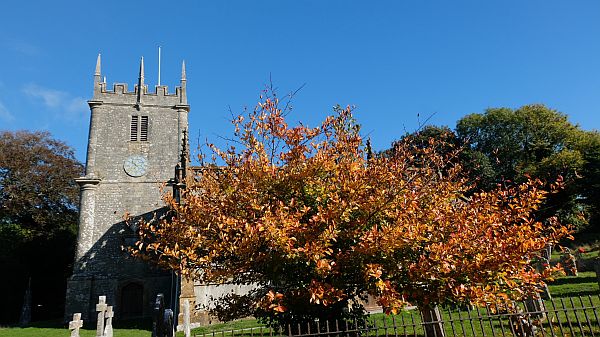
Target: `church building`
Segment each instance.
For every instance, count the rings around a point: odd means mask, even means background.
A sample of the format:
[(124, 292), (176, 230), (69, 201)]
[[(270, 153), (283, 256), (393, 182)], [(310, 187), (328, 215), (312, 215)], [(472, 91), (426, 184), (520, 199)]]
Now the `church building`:
[(180, 162), (180, 154), (184, 146), (184, 134), (188, 127), (188, 115), (190, 108), (187, 101), (185, 63), (182, 64), (181, 81), (174, 93), (169, 91), (167, 86), (157, 84), (151, 93), (145, 83), (143, 58), (141, 59), (137, 84), (131, 91), (125, 83), (116, 83), (109, 89), (101, 73), (101, 59), (100, 54), (97, 60), (93, 84), (93, 98), (88, 101), (91, 112), (85, 174), (76, 180), (80, 187), (80, 205), (79, 230), (73, 274), (68, 283), (65, 312), (67, 316), (80, 311), (84, 320), (95, 320), (95, 305), (100, 295), (105, 295), (108, 303), (114, 306), (116, 319), (151, 316), (152, 305), (158, 293), (164, 293), (167, 304), (174, 308), (178, 304), (176, 296), (179, 286), (176, 275), (171, 272), (158, 269), (129, 256), (122, 248), (136, 243), (136, 230), (124, 221), (124, 214), (149, 218), (156, 216), (165, 208), (161, 198), (161, 187), (173, 179), (176, 165)]

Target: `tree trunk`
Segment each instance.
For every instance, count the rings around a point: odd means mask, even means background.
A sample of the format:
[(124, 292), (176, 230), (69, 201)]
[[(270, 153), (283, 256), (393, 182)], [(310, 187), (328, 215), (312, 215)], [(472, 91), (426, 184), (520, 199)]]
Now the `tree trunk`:
[(426, 337), (445, 337), (442, 318), (439, 309), (437, 305), (432, 307), (428, 305), (424, 306), (420, 306), (419, 309), (421, 313), (422, 317), (425, 334)]

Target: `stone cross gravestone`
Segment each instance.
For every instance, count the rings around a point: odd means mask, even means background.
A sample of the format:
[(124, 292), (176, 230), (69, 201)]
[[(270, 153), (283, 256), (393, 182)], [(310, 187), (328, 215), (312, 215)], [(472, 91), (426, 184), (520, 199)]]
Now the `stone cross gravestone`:
[(108, 305), (105, 315), (106, 322), (105, 320), (104, 335), (104, 337), (113, 337), (113, 333), (112, 320), (114, 316), (113, 307)]
[(183, 329), (185, 337), (189, 337), (191, 336), (190, 321), (190, 305), (189, 300), (186, 299), (184, 302), (183, 317)]
[(99, 296), (99, 302), (96, 306), (96, 311), (98, 312), (97, 323), (96, 336), (99, 337), (103, 337), (104, 333), (105, 318), (105, 314), (107, 310), (108, 307), (106, 303), (106, 296)]
[(73, 314), (73, 320), (69, 322), (70, 337), (80, 337), (79, 330), (79, 329), (83, 327), (83, 320), (81, 320), (81, 313), (77, 313)]

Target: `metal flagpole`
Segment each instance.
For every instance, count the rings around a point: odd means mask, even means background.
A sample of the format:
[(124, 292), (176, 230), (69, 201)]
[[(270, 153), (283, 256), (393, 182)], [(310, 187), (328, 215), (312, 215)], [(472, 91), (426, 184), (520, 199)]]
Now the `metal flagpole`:
[(158, 46), (158, 86), (162, 85), (161, 84), (161, 48), (162, 47)]

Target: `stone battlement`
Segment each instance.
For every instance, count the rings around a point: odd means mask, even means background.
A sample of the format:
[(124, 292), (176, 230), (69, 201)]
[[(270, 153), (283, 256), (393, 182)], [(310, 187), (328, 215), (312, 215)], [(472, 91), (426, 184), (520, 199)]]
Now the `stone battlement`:
[(133, 104), (139, 106), (187, 106), (186, 81), (185, 61), (182, 64), (182, 71), (180, 85), (175, 88), (175, 93), (169, 93), (167, 85), (156, 85), (153, 93), (149, 92), (148, 87), (144, 82), (144, 63), (143, 56), (141, 59), (138, 83), (134, 85), (134, 90), (129, 92), (127, 83), (114, 83), (111, 91), (106, 82), (101, 80), (101, 57), (99, 54), (94, 75), (94, 94), (90, 104), (101, 104), (105, 103), (112, 104)]
[[(138, 90), (138, 86), (134, 84), (134, 91), (128, 91), (128, 83), (113, 83), (113, 89), (108, 91), (106, 82), (100, 82), (100, 93), (105, 94), (120, 94), (137, 95)], [(144, 88), (142, 92), (143, 95), (168, 96), (180, 96), (182, 87), (178, 86), (176, 88), (176, 93), (168, 93), (168, 86), (165, 85), (155, 86), (155, 91), (152, 93), (148, 92), (148, 85), (144, 85)]]

